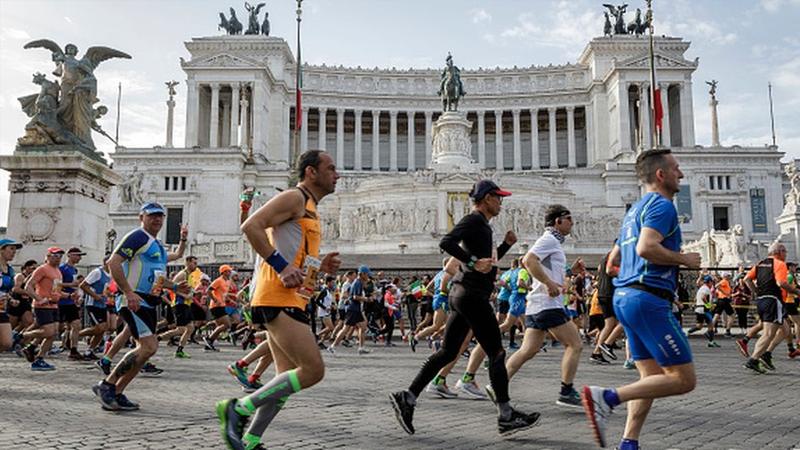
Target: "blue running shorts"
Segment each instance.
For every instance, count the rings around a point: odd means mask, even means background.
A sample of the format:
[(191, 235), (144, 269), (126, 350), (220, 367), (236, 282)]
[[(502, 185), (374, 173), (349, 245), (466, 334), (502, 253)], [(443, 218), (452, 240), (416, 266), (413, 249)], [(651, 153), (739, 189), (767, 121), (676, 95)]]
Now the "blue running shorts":
[(525, 315), (526, 305), (526, 298), (525, 294), (512, 294), (510, 301), (510, 307), (508, 313), (513, 316), (518, 317)]
[(441, 295), (437, 295), (433, 297), (432, 307), (433, 311), (441, 309), (445, 311), (445, 312), (449, 312), (449, 305), (448, 296)]

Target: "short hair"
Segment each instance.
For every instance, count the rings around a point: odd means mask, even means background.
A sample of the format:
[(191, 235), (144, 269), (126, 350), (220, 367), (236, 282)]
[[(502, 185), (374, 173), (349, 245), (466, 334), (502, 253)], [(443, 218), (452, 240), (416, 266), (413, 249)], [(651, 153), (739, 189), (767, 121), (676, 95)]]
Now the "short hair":
[(783, 243), (779, 242), (775, 242), (771, 243), (768, 249), (768, 254), (771, 255), (777, 254), (779, 252), (781, 248), (785, 249), (785, 245)]
[(185, 257), (185, 261), (187, 262), (192, 261), (192, 260), (197, 261), (198, 258), (197, 257), (192, 255), (189, 255)]
[(321, 160), (321, 156), (324, 151), (322, 150), (308, 150), (299, 156), (297, 164), (298, 170), (298, 179), (302, 181), (305, 177), (305, 170), (309, 167), (318, 168), (320, 164)]
[(25, 262), (22, 267), (25, 268), (32, 266), (36, 266), (39, 264), (38, 261), (34, 260), (35, 259), (30, 259)]
[(656, 170), (665, 168), (666, 156), (672, 153), (670, 149), (664, 148), (645, 150), (638, 155), (635, 166), (637, 176), (643, 183), (653, 183), (655, 180)]
[(570, 215), (570, 211), (565, 206), (558, 204), (554, 204), (549, 206), (548, 206), (545, 212), (545, 226), (551, 226), (555, 224), (556, 219)]
[(349, 270), (344, 274), (347, 276), (355, 275), (356, 273), (356, 271), (354, 270)]
[(325, 277), (325, 283), (330, 283), (328, 282), (336, 281), (336, 278), (330, 275), (329, 275)]

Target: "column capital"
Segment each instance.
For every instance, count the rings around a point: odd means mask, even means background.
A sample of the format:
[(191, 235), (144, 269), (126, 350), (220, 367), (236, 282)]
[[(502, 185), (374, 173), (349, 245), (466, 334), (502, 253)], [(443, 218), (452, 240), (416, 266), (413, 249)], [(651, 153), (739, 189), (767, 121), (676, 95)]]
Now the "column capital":
[(502, 118), (503, 112), (503, 110), (494, 110), (494, 114), (496, 118)]
[(391, 118), (396, 118), (398, 114), (398, 111), (396, 110), (390, 110), (388, 111)]
[(550, 114), (555, 114), (557, 107), (548, 107), (547, 109)]
[(216, 90), (218, 91), (220, 87), (220, 83), (214, 82), (212, 83), (208, 83), (209, 87), (213, 90), (212, 91)]
[(425, 118), (428, 119), (432, 118), (433, 114), (433, 111), (432, 111), (426, 110), (428, 111), (424, 111)]
[(663, 90), (667, 90), (671, 84), (670, 82), (659, 82), (658, 84), (659, 88)]
[(302, 115), (303, 114), (308, 114), (309, 108), (308, 106), (305, 106), (301, 108)]
[(379, 120), (380, 114), (381, 114), (381, 110), (372, 110), (370, 111), (373, 118), (373, 120)]
[(536, 107), (532, 107), (534, 108), (530, 108), (529, 110), (532, 116), (537, 115), (540, 108)]
[(343, 115), (345, 113), (346, 109), (344, 108), (337, 108), (336, 111), (337, 115)]
[(357, 117), (359, 117), (363, 114), (363, 110), (359, 109), (355, 109), (354, 111), (354, 115)]
[(481, 122), (485, 121), (485, 111), (481, 110), (477, 111), (476, 110), (476, 114), (479, 122)]
[(318, 113), (321, 115), (325, 115), (327, 112), (327, 108), (323, 107), (318, 107)]
[(574, 105), (569, 105), (571, 106), (567, 106), (566, 109), (568, 113), (574, 113), (575, 107)]
[(520, 109), (512, 109), (512, 114), (516, 117), (518, 117), (520, 115), (521, 111)]

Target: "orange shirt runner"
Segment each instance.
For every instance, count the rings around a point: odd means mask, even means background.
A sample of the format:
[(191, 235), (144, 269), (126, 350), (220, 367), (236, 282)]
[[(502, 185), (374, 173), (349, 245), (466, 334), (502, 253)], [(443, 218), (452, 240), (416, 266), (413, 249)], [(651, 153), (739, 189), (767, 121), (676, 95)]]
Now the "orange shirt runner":
[(210, 308), (225, 307), (226, 305), (226, 298), (230, 285), (228, 280), (220, 276), (213, 281), (209, 288), (210, 296)]
[(54, 289), (56, 280), (59, 285), (62, 281), (62, 276), (59, 269), (48, 264), (44, 264), (35, 269), (32, 275), (32, 279), (40, 279), (35, 285), (34, 289), (37, 295), (43, 299), (48, 299), (49, 302), (40, 304), (36, 303), (33, 306), (40, 309), (57, 309), (58, 301), (61, 295), (61, 288)]

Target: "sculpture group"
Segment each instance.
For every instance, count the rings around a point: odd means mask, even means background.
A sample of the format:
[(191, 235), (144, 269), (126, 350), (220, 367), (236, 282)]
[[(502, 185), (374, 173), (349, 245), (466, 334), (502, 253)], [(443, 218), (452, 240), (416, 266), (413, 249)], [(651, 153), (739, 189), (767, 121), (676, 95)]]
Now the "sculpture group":
[[(243, 4), (249, 15), (248, 20), (248, 27), (244, 34), (247, 35), (257, 35), (262, 34), (268, 37), (270, 32), (269, 13), (266, 12), (263, 22), (259, 25), (258, 15), (260, 11), (266, 4), (261, 2), (255, 6), (250, 5), (247, 1)], [(217, 29), (224, 29), (228, 35), (237, 35), (242, 34), (243, 26), (237, 17), (235, 11), (231, 6), (230, 11), (230, 18), (226, 18), (223, 12), (219, 12), (220, 22)]]
[(40, 92), (19, 98), (23, 111), (31, 118), (25, 128), (25, 135), (17, 140), (20, 146), (72, 145), (92, 153), (95, 147), (91, 134), (92, 129), (115, 141), (102, 130), (97, 120), (109, 111), (106, 106), (94, 105), (100, 101), (97, 97), (97, 80), (94, 75), (94, 71), (102, 61), (113, 58), (131, 59), (130, 55), (115, 49), (100, 46), (90, 47), (81, 59), (77, 59), (78, 49), (74, 44), (67, 44), (62, 51), (61, 46), (50, 40), (42, 39), (29, 42), (24, 48), (44, 48), (51, 51), (52, 59), (56, 67), (52, 74), (61, 80), (49, 81), (45, 75), (37, 72), (33, 76), (33, 83), (40, 86)]
[[(637, 8), (634, 20), (626, 25), (624, 15), (627, 9), (628, 4), (615, 5), (611, 4), (603, 4), (609, 11), (604, 13), (605, 18), (604, 31), (604, 36), (623, 35), (633, 34), (638, 36), (645, 33), (649, 28), (652, 21), (652, 14), (649, 8), (643, 21), (642, 16), (641, 9)], [(612, 24), (612, 16), (614, 20)]]

